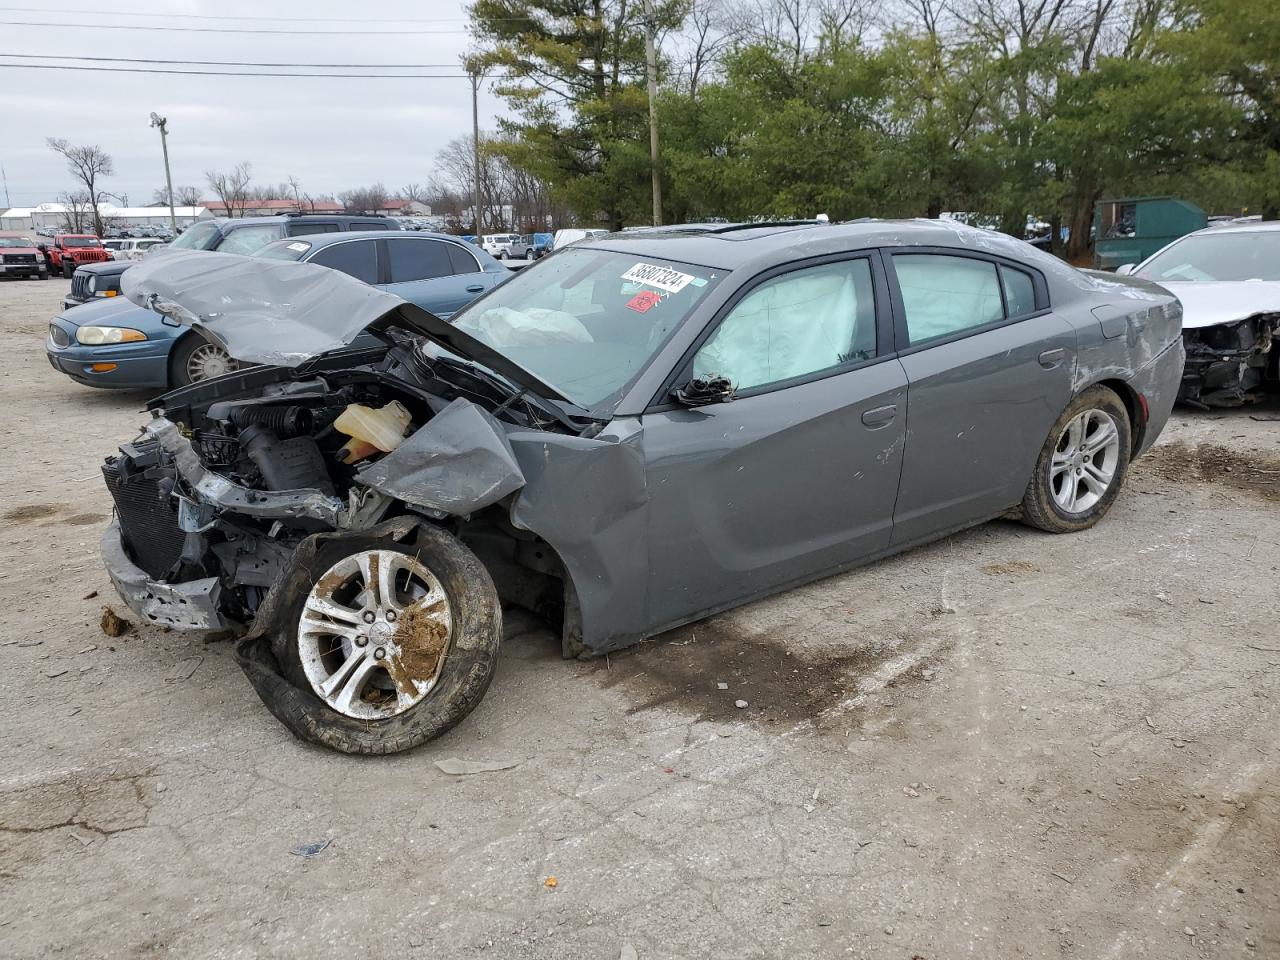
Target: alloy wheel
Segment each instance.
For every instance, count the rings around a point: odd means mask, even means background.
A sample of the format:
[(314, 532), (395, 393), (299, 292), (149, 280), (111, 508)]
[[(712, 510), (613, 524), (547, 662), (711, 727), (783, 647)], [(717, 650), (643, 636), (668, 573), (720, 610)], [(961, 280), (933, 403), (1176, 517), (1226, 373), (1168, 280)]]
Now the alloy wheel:
[(1120, 453), (1120, 431), (1112, 415), (1101, 409), (1089, 409), (1071, 419), (1060, 437), (1049, 465), (1049, 485), (1055, 503), (1066, 513), (1077, 514), (1087, 512), (1104, 497), (1114, 481)]
[(298, 625), (298, 652), (304, 673), (314, 692), (332, 709), (350, 718), (375, 720), (388, 719), (413, 708), (436, 687), (454, 632), (451, 604), (438, 578), (416, 558), (394, 550), (375, 549), (358, 552), (338, 561), (316, 581), (307, 598)]

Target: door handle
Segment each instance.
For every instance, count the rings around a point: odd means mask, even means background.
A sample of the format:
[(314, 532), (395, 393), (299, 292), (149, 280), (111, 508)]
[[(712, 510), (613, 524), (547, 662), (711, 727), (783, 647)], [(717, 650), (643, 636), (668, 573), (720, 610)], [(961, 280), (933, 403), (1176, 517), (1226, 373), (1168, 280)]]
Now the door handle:
[(1062, 362), (1065, 356), (1065, 350), (1062, 348), (1056, 348), (1040, 352), (1038, 359), (1039, 364), (1046, 369), (1053, 369), (1059, 366)]
[(862, 423), (870, 429), (877, 429), (887, 426), (896, 418), (897, 404), (891, 404), (865, 411), (861, 417)]
[(477, 284), (466, 286), (465, 290), (470, 293), (477, 293), (481, 292), (485, 289), (483, 285)]

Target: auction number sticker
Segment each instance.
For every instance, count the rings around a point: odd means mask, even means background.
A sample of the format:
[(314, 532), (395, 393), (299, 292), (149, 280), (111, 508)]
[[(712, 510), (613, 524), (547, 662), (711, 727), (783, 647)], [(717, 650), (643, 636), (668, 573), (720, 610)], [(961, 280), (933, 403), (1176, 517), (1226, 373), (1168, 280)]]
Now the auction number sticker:
[(698, 278), (663, 266), (640, 262), (631, 267), (621, 276), (623, 280), (659, 288), (670, 293), (677, 293)]

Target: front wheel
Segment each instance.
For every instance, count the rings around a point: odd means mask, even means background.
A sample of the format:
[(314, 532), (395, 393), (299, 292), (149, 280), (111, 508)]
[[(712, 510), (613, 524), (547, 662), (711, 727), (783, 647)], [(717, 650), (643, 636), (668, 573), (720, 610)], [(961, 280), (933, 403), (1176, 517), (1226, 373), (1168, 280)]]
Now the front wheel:
[(272, 645), (283, 673), (294, 686), (312, 693), (318, 701), (306, 729), (294, 731), (346, 753), (381, 754), (408, 750), (439, 736), (464, 719), (481, 700), (495, 672), (502, 631), (501, 606), (486, 568), (461, 542), (443, 530), (424, 526), (412, 548), (387, 539), (359, 538), (336, 541), (318, 551), (313, 569), (321, 573), (307, 591), (296, 596)]
[(1066, 533), (1089, 529), (1105, 515), (1118, 495), (1127, 473), (1132, 443), (1130, 420), (1124, 404), (1111, 389), (1095, 385), (1077, 396), (1053, 426), (1038, 459), (1022, 503), (1023, 519), (1031, 525), (1052, 533)]

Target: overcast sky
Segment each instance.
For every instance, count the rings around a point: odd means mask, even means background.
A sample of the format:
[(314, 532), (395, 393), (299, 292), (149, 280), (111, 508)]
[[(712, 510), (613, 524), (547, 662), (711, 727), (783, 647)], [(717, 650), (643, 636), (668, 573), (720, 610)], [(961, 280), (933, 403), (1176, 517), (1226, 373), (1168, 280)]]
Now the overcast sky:
[[(333, 193), (380, 180), (389, 190), (430, 177), (435, 153), (452, 138), (471, 132), (470, 85), (466, 79), (333, 79), (162, 75), (0, 67), (0, 153), (12, 207), (50, 201), (75, 186), (62, 160), (45, 147), (46, 136), (99, 145), (113, 157), (116, 171), (104, 188), (144, 205), (165, 181), (158, 133), (147, 125), (152, 110), (168, 118), (173, 184), (193, 184), (210, 197), (203, 172), (251, 161), (255, 183), (275, 183), (295, 174), (306, 193)], [(376, 64), (455, 64), (468, 47), (464, 0), (387, 0), (359, 4), (344, 0), (69, 0), (68, 7), (29, 0), (0, 0), (0, 54), (81, 56), (179, 60)], [(139, 29), (100, 29), (105, 25), (290, 31), (286, 33), (175, 32)], [(482, 90), (480, 108), (481, 129), (492, 129), (501, 103)], [(447, 66), (407, 72), (460, 74), (460, 68)], [(60, 26), (14, 26), (13, 21), (56, 21)], [(213, 19), (184, 19), (174, 14), (191, 14)], [(163, 16), (127, 16), (129, 11)], [(0, 56), (0, 64), (22, 62)]]

